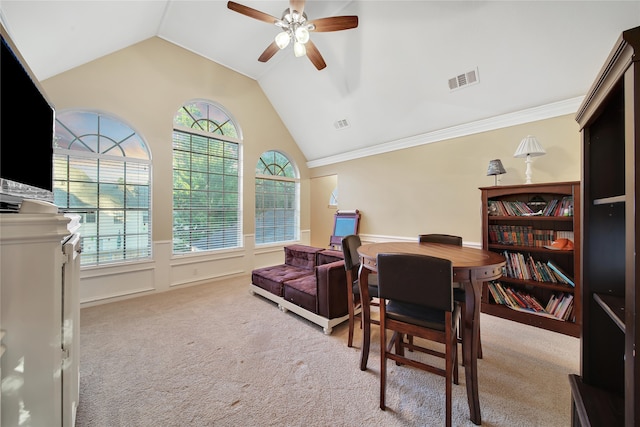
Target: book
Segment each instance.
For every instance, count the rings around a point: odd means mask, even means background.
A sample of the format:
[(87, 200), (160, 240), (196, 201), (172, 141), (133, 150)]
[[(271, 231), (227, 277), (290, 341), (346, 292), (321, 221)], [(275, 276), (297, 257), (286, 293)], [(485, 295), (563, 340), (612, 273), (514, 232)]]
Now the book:
[(547, 263), (547, 264), (558, 278), (563, 283), (569, 284), (570, 286), (575, 287), (575, 284), (572, 278), (564, 271), (558, 266), (550, 260)]
[(519, 306), (523, 308), (527, 308), (528, 306), (512, 288), (507, 287), (506, 290), (507, 293), (515, 303)]
[(495, 302), (502, 305), (506, 304), (506, 303), (499, 292), (496, 288), (496, 284), (494, 282), (490, 282), (488, 285), (489, 290)]
[(572, 307), (573, 303), (573, 296), (572, 294), (568, 294), (563, 298), (563, 302), (559, 309), (555, 315), (559, 318), (564, 320), (565, 318), (566, 312)]

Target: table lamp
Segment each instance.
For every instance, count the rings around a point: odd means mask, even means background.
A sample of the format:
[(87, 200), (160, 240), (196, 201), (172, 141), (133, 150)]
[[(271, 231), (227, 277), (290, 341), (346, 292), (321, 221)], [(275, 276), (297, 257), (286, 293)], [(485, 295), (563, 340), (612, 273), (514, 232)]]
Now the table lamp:
[(531, 165), (531, 157), (541, 156), (547, 153), (546, 152), (536, 139), (535, 137), (529, 135), (523, 139), (514, 154), (514, 158), (526, 158), (526, 184), (532, 184), (531, 178), (532, 174)]
[(496, 185), (496, 187), (498, 183), (497, 179), (498, 175), (504, 174), (507, 172), (506, 171), (503, 166), (500, 159), (493, 159), (495, 160), (490, 160), (487, 172), (487, 176), (489, 176), (493, 175), (494, 177), (494, 185)]

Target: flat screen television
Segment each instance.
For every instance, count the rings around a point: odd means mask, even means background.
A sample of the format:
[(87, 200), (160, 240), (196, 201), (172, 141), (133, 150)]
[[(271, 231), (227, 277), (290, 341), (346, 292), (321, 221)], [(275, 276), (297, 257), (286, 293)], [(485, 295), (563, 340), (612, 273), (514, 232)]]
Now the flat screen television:
[(1, 103), (0, 108), (0, 208), (4, 210), (18, 208), (22, 201), (27, 198), (53, 202), (53, 149), (55, 110), (32, 72), (8, 35), (4, 27), (0, 24), (1, 37), (0, 78)]

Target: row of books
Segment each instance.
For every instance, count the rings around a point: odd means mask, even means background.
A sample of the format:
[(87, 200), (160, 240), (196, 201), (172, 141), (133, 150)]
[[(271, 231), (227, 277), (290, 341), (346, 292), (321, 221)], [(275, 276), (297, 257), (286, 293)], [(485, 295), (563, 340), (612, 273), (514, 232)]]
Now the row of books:
[(552, 261), (550, 260), (545, 264), (550, 268), (551, 268), (559, 283), (563, 283), (575, 287), (575, 284), (572, 277), (568, 275), (565, 271)]
[(489, 210), (493, 215), (506, 216), (530, 216), (534, 214), (533, 210), (524, 202), (514, 201), (490, 200), (488, 202), (489, 206)]
[(566, 196), (561, 199), (553, 199), (541, 210), (536, 212), (528, 206), (526, 202), (518, 201), (494, 200), (488, 200), (488, 206), (490, 215), (507, 216), (573, 216), (573, 196)]
[(524, 280), (530, 280), (542, 282), (561, 283), (575, 287), (575, 283), (571, 277), (555, 263), (550, 259), (546, 263), (538, 260), (534, 260), (531, 254), (524, 255), (522, 252), (516, 252), (504, 251), (503, 254), (506, 260), (505, 273), (506, 277), (514, 278)]
[(489, 238), (489, 242), (498, 244), (541, 247), (551, 244), (557, 237), (557, 232), (554, 230), (533, 229), (533, 226), (515, 225), (490, 224), (488, 228)]
[(495, 303), (504, 305), (515, 310), (526, 312), (542, 316), (563, 320), (569, 320), (573, 309), (573, 294), (565, 293), (553, 294), (545, 306), (542, 305), (536, 297), (519, 289), (502, 285), (500, 282), (489, 282), (488, 287), (489, 291)]
[(541, 216), (573, 216), (573, 196), (564, 196), (561, 200), (555, 199), (549, 202), (543, 211)]
[(554, 294), (551, 297), (545, 309), (547, 312), (553, 315), (557, 318), (563, 320), (568, 320), (572, 313), (573, 308), (573, 304), (574, 294), (563, 293), (558, 295)]

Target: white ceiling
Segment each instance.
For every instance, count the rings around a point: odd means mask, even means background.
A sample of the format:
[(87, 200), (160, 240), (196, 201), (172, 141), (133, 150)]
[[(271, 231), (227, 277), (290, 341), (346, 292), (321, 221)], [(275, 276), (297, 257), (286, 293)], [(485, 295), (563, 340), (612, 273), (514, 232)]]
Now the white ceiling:
[[(337, 15), (359, 15), (359, 27), (351, 30), (310, 34), (328, 66), (318, 72), (307, 58), (295, 58), (291, 48), (277, 53), (267, 64), (256, 60), (278, 32), (276, 27), (229, 10), (223, 0), (72, 1), (0, 0), (1, 20), (28, 63), (40, 81), (155, 35), (257, 80), (311, 165), (327, 164), (355, 152), (372, 152), (381, 147), (397, 147), (409, 141), (426, 142), (455, 128), (464, 133), (464, 127), (498, 116), (543, 108), (575, 108), (586, 93), (621, 31), (640, 25), (640, 1), (308, 1), (304, 9), (310, 20)], [(288, 4), (288, 0), (270, 1), (236, 1), (279, 18)], [(477, 68), (480, 83), (450, 92), (447, 79)], [(346, 118), (351, 127), (337, 131), (333, 123)]]

